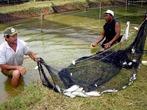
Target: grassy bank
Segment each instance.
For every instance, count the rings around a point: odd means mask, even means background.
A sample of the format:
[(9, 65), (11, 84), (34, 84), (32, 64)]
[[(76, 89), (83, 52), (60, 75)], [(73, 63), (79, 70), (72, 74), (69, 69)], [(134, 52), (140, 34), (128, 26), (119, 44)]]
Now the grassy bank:
[(102, 0), (104, 1), (98, 0), (52, 0), (48, 1), (42, 1), (44, 2), (40, 1), (35, 2), (33, 1), (21, 4), (15, 5), (8, 5), (6, 6), (0, 5), (0, 13), (4, 14), (17, 12), (20, 11), (28, 10), (32, 8), (39, 8), (50, 7), (54, 5), (55, 6), (59, 6), (64, 5), (70, 3), (70, 4), (73, 3), (86, 3), (93, 2), (97, 3), (98, 6), (100, 2), (103, 4), (117, 4), (119, 2), (125, 3), (125, 0), (114, 0), (116, 1), (110, 0)]
[(102, 96), (98, 97), (84, 98), (78, 97), (73, 99), (54, 92), (54, 91), (47, 89), (49, 88), (43, 87), (40, 83), (36, 84), (33, 84), (27, 87), (25, 91), (20, 95), (13, 99), (9, 100), (0, 106), (0, 110), (146, 110), (147, 102), (147, 97), (146, 93), (147, 89), (146, 85), (147, 81), (146, 82), (147, 73), (146, 75), (147, 69), (147, 67), (143, 66), (142, 66), (139, 71), (138, 78), (136, 82), (132, 85), (126, 89), (118, 92), (116, 93), (103, 94)]
[(79, 2), (85, 2), (85, 0), (61, 0), (63, 1), (59, 0), (54, 0), (56, 1), (48, 1), (40, 2), (42, 1), (35, 2), (31, 1), (33, 2), (29, 2), (22, 4), (14, 5), (4, 6), (0, 6), (0, 13), (6, 14), (7, 13), (12, 13), (20, 11), (28, 10), (32, 8), (38, 8), (51, 7), (52, 6), (52, 2), (53, 4), (58, 6), (59, 5), (63, 5), (68, 3)]
[(61, 12), (66, 11), (77, 10), (81, 8), (81, 9), (85, 7), (87, 7), (87, 3), (83, 0), (74, 0), (76, 1), (67, 0), (60, 2), (62, 1), (56, 0), (58, 1), (50, 1), (38, 2), (40, 1), (36, 2), (29, 2), (22, 4), (15, 5), (1, 6), (0, 9), (0, 23), (4, 23), (8, 22), (15, 21), (22, 19), (28, 19), (33, 17), (37, 17), (41, 15), (42, 13), (42, 15), (46, 15), (54, 13), (59, 13), (57, 12), (63, 11)]

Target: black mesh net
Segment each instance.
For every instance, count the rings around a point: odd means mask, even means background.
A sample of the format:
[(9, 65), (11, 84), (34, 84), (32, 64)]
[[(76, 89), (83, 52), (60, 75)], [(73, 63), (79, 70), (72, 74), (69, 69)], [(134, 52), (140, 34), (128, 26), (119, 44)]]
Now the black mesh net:
[[(135, 39), (132, 44), (125, 49), (121, 50), (116, 50), (110, 49), (103, 52), (98, 52), (95, 54), (90, 56), (86, 56), (78, 59), (68, 66), (68, 67), (64, 68), (60, 71), (57, 70), (46, 64), (44, 60), (41, 58), (39, 63), (38, 64), (38, 68), (42, 82), (44, 85), (56, 91), (64, 94), (70, 96), (75, 96), (80, 94), (82, 96), (88, 96), (88, 95), (91, 91), (95, 91), (100, 94), (107, 92), (115, 92), (122, 89), (126, 88), (129, 85), (133, 83), (133, 82), (137, 77), (137, 70), (142, 59), (141, 59), (143, 54), (145, 42), (147, 34), (147, 20), (144, 20), (139, 30)], [(79, 93), (83, 93), (82, 95)], [(94, 92), (93, 95), (95, 94)]]

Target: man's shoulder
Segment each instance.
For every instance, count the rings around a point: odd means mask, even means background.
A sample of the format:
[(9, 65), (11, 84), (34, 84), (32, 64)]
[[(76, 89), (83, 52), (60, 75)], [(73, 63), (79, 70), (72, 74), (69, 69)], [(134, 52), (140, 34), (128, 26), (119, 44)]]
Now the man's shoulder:
[(18, 44), (22, 45), (26, 45), (28, 44), (24, 41), (20, 39), (18, 39)]
[(26, 43), (26, 42), (20, 39), (18, 39), (18, 42), (22, 43)]
[(6, 47), (7, 46), (7, 42), (2, 42), (4, 43), (0, 44), (0, 49)]
[(7, 43), (8, 42), (3, 42), (0, 46), (0, 52), (3, 52), (7, 51), (7, 50), (9, 47)]
[(116, 23), (120, 23), (118, 20), (114, 19), (115, 24)]

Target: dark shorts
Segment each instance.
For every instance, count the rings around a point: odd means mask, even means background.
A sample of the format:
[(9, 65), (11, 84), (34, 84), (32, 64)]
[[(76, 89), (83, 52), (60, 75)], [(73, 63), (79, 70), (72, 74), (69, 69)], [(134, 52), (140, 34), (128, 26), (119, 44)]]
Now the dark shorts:
[(3, 70), (1, 71), (5, 76), (10, 77), (12, 77), (12, 75), (14, 71), (15, 70)]

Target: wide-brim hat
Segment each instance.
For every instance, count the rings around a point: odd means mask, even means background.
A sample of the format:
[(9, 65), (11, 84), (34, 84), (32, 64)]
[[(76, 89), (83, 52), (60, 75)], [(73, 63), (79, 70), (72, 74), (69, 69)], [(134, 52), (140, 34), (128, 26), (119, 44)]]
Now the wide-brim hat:
[(18, 32), (14, 29), (16, 28), (10, 27), (8, 28), (6, 28), (4, 32), (4, 36), (8, 36), (6, 35), (11, 36), (12, 36)]

